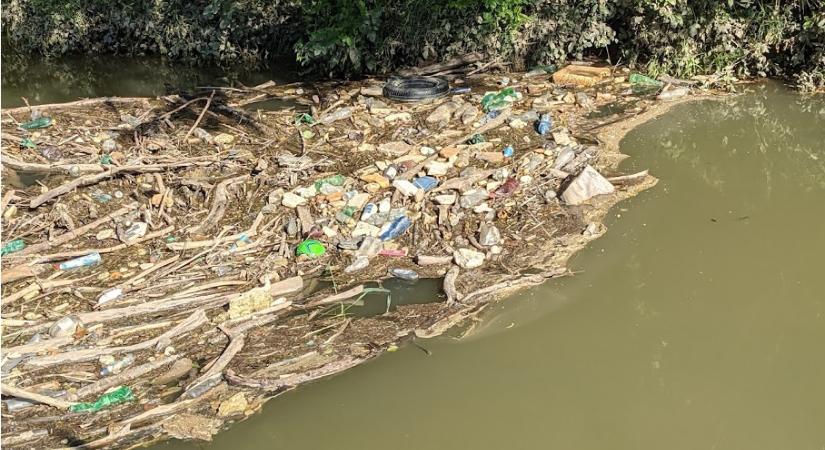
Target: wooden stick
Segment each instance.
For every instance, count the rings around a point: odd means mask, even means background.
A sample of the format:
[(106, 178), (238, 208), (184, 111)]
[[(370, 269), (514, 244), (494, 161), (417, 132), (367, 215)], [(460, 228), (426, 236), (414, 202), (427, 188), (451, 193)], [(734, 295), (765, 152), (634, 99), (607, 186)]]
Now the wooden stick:
[(198, 310), (176, 326), (159, 336), (133, 345), (120, 347), (108, 347), (94, 348), (78, 350), (32, 358), (24, 363), (31, 366), (40, 368), (69, 363), (75, 363), (87, 361), (99, 358), (100, 356), (134, 352), (147, 349), (161, 342), (170, 341), (174, 338), (178, 338), (187, 333), (199, 327), (208, 321), (203, 310)]
[(88, 232), (113, 219), (113, 218), (121, 216), (137, 208), (138, 204), (132, 204), (110, 213), (103, 217), (88, 224), (62, 234), (50, 241), (41, 242), (30, 246), (17, 253), (16, 256), (26, 255), (39, 252), (53, 247), (58, 246), (75, 239), (83, 236)]
[(245, 335), (241, 334), (242, 335), (230, 335), (230, 342), (223, 352), (211, 365), (205, 372), (189, 385), (183, 395), (183, 396), (194, 387), (195, 387), (207, 380), (217, 376), (222, 373), (225, 368), (234, 357), (243, 347), (245, 343)]
[(75, 166), (81, 175), (92, 174), (102, 172), (106, 170), (106, 166), (99, 164), (43, 164), (24, 162), (16, 159), (3, 153), (2, 157), (3, 161), (3, 165), (16, 171), (52, 174), (70, 174)]
[(85, 249), (59, 253), (44, 255), (36, 259), (35, 263), (41, 263), (64, 258), (87, 255), (87, 254), (95, 252), (103, 254), (118, 251), (148, 240), (156, 238), (172, 232), (176, 228), (173, 226), (169, 226), (163, 229), (147, 234), (140, 238), (129, 243), (124, 243), (109, 247), (93, 249)]
[(219, 183), (215, 188), (213, 196), (213, 202), (209, 213), (202, 223), (197, 229), (197, 232), (202, 232), (207, 231), (217, 225), (218, 223), (224, 215), (228, 201), (228, 196), (227, 187), (232, 184), (238, 183), (247, 179), (250, 175), (243, 175), (227, 179)]
[[(15, 189), (8, 189), (2, 198), (2, 201), (0, 205), (0, 213), (4, 212), (7, 206), (14, 197), (15, 199)], [(7, 158), (4, 155), (3, 159), (3, 163), (5, 166), (8, 162)]]
[(338, 302), (345, 299), (351, 298), (362, 293), (364, 289), (364, 285), (359, 285), (346, 291), (342, 292), (320, 299), (309, 302), (305, 306), (309, 308), (332, 303)]
[(96, 184), (105, 179), (113, 177), (120, 173), (147, 173), (158, 172), (174, 168), (189, 167), (195, 165), (207, 165), (212, 163), (212, 161), (205, 162), (193, 161), (187, 162), (186, 161), (161, 164), (139, 165), (113, 167), (106, 171), (101, 173), (82, 176), (70, 181), (50, 190), (31, 200), (30, 204), (30, 208), (36, 208), (45, 203), (74, 190), (80, 187)]
[(117, 375), (107, 377), (78, 389), (74, 397), (80, 399), (108, 390), (110, 388), (124, 384), (166, 365), (180, 358), (180, 355), (172, 355), (131, 368)]
[(455, 283), (459, 274), (460, 270), (459, 266), (453, 265), (446, 274), (444, 278), (443, 285), (443, 289), (447, 296), (447, 306), (453, 305), (456, 301), (461, 300), (461, 294), (456, 290)]
[(149, 99), (144, 97), (101, 97), (99, 98), (85, 99), (63, 103), (54, 103), (5, 109), (4, 112), (10, 114), (25, 113), (29, 112), (33, 109), (43, 110), (52, 109), (59, 109), (90, 106), (105, 103), (120, 104), (137, 103), (144, 103), (148, 104)]
[(366, 359), (345, 356), (340, 359), (314, 369), (308, 370), (304, 372), (278, 379), (256, 380), (237, 375), (231, 369), (227, 371), (225, 378), (232, 384), (270, 391), (275, 391), (291, 386), (295, 386), (346, 370), (366, 361)]
[(212, 100), (215, 94), (215, 90), (213, 90), (207, 100), (206, 104), (198, 117), (192, 126), (185, 135), (182, 140), (185, 142), (191, 134), (201, 121), (205, 114), (208, 110)]
[(75, 403), (39, 394), (15, 387), (2, 383), (0, 386), (3, 395), (7, 395), (37, 402), (60, 409), (67, 410)]

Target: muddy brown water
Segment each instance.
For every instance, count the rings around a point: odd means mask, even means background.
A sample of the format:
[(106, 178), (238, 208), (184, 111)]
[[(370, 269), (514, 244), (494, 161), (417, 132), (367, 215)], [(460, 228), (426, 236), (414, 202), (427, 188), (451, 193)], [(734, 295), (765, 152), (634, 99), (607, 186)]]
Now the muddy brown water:
[(572, 268), (580, 274), (527, 291), (490, 308), (473, 336), (460, 340), (448, 337), (418, 342), (431, 351), (431, 357), (412, 345), (334, 377), (297, 389), (269, 402), (261, 413), (217, 435), (211, 444), (170, 442), (155, 449), (417, 449), (427, 448), (724, 449), (820, 449), (825, 447), (825, 279), (822, 261), (825, 242), (825, 99), (800, 97), (775, 83), (750, 88), (751, 92), (734, 99), (685, 104), (629, 133), (621, 147), (633, 157), (623, 165), (627, 171), (648, 168), (662, 180), (656, 187), (612, 210), (606, 235), (573, 259)]
[[(212, 443), (170, 442), (152, 447), (156, 450), (330, 449), (551, 448), (600, 449), (825, 449), (825, 279), (822, 260), (825, 245), (825, 98), (799, 96), (774, 83), (765, 83), (734, 99), (686, 104), (632, 131), (622, 143), (622, 150), (633, 157), (622, 166), (626, 172), (647, 169), (662, 180), (656, 187), (614, 208), (607, 221), (608, 233), (574, 258), (570, 267), (581, 273), (521, 293), (489, 308), (471, 336), (459, 340), (449, 336), (417, 342), (432, 354), (410, 345), (342, 374), (295, 390), (270, 401), (261, 413), (218, 434)], [(161, 94), (165, 76), (180, 71), (155, 71), (139, 60), (126, 79), (98, 77), (109, 66), (69, 65), (63, 72), (27, 70), (34, 78), (16, 80), (4, 69), (2, 101), (4, 107), (18, 106), (21, 94), (34, 103), (74, 100), (80, 96)], [(391, 282), (394, 303), (420, 303), (441, 296), (436, 282)], [(351, 314), (379, 314), (386, 308), (385, 297), (373, 294)], [(201, 73), (200, 77), (180, 81), (192, 85), (221, 80), (218, 75)], [(258, 73), (247, 84), (266, 80)]]

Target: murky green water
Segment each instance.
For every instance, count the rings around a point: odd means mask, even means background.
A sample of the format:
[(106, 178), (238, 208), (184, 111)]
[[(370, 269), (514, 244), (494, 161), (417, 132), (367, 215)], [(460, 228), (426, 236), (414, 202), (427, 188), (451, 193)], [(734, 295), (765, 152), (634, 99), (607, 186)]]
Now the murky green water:
[(226, 86), (240, 84), (252, 86), (271, 80), (278, 82), (288, 82), (296, 79), (296, 68), (281, 64), (271, 67), (237, 67), (222, 69), (215, 67), (204, 67), (194, 68), (181, 64), (170, 63), (158, 58), (147, 57), (135, 58), (107, 56), (93, 57), (74, 57), (46, 60), (29, 55), (3, 54), (2, 87), (2, 107), (24, 106), (23, 96), (33, 105), (47, 103), (72, 101), (84, 98), (107, 96), (154, 96), (168, 94), (170, 89), (176, 93), (179, 89), (190, 90), (200, 86)]
[(172, 443), (162, 449), (422, 449), (426, 448), (523, 449), (825, 449), (825, 272), (825, 99), (804, 99), (771, 84), (731, 101), (684, 105), (631, 133), (622, 146), (633, 158), (625, 164), (628, 171), (647, 168), (662, 179), (658, 186), (613, 210), (607, 235), (575, 258), (571, 267), (585, 271), (575, 277), (548, 284), (507, 301), (487, 313), (480, 333), (462, 341), (441, 338), (425, 342), (432, 356), (410, 347), (324, 381), (300, 388), (268, 403), (263, 413), (218, 435), (211, 445)]
[[(624, 166), (628, 172), (647, 168), (662, 180), (656, 187), (614, 209), (607, 223), (611, 230), (571, 262), (580, 275), (538, 287), (489, 309), (476, 335), (460, 341), (444, 338), (420, 342), (433, 353), (431, 357), (411, 346), (337, 376), (298, 389), (269, 402), (264, 412), (219, 434), (211, 444), (172, 442), (155, 447), (159, 450), (330, 449), (536, 449), (824, 449), (825, 440), (825, 250), (825, 98), (801, 97), (770, 83), (732, 100), (683, 105), (634, 131), (623, 142), (623, 150), (633, 156)], [(3, 71), (2, 106), (17, 106), (24, 95), (33, 103), (67, 101), (86, 96), (161, 94), (165, 83), (192, 85), (221, 81), (222, 72), (166, 70), (142, 60), (128, 71), (94, 65), (83, 59), (51, 73), (34, 63), (27, 70)], [(411, 286), (396, 282), (394, 300), (424, 301), (433, 284)], [(377, 295), (360, 310), (369, 315), (386, 306)], [(247, 84), (266, 81), (268, 72), (243, 75)]]

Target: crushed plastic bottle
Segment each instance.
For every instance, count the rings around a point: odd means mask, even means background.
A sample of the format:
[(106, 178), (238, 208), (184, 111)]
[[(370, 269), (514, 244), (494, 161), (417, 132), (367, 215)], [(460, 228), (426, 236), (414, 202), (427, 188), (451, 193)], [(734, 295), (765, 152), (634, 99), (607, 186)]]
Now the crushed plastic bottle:
[(89, 195), (95, 200), (101, 203), (107, 203), (113, 199), (112, 195), (104, 193), (93, 193)]
[(23, 250), (26, 246), (25, 242), (21, 239), (16, 239), (7, 243), (0, 248), (0, 256), (3, 256)]
[(323, 256), (326, 252), (326, 248), (324, 246), (320, 241), (312, 239), (308, 239), (301, 242), (296, 249), (296, 256), (306, 255), (312, 258)]
[(398, 278), (409, 281), (415, 281), (419, 279), (419, 274), (415, 271), (410, 269), (398, 268), (394, 268), (390, 270), (391, 275)]
[(515, 178), (509, 178), (494, 192), (493, 196), (497, 198), (506, 197), (510, 195), (518, 189), (520, 185), (519, 181)]
[(438, 185), (438, 181), (435, 177), (429, 176), (421, 176), (423, 177), (418, 177), (413, 181), (413, 185), (424, 191), (428, 191), (434, 188)]
[(53, 118), (43, 116), (30, 121), (20, 124), (20, 128), (27, 130), (31, 130), (47, 128), (53, 124)]
[(641, 94), (654, 92), (659, 90), (663, 86), (662, 82), (653, 78), (637, 73), (632, 73), (628, 79), (631, 84), (632, 92)]
[(412, 223), (410, 219), (405, 215), (404, 215), (397, 218), (384, 227), (387, 229), (379, 235), (380, 241), (385, 241), (393, 239), (401, 235), (410, 227)]
[(107, 365), (100, 370), (100, 375), (104, 377), (107, 376), (118, 373), (124, 368), (134, 363), (135, 359), (133, 354), (127, 354), (125, 357), (112, 363)]
[(32, 149), (36, 148), (36, 144), (29, 138), (23, 138), (20, 143), (20, 147), (23, 148), (27, 148)]
[(315, 181), (314, 185), (317, 191), (322, 192), (322, 188), (326, 185), (336, 186), (339, 187), (344, 185), (346, 181), (346, 177), (340, 174), (335, 175)]
[(58, 161), (62, 159), (64, 155), (60, 149), (55, 146), (43, 146), (40, 150), (40, 154), (45, 158), (50, 161)]
[(538, 122), (536, 126), (536, 130), (541, 136), (545, 135), (551, 131), (552, 127), (552, 119), (550, 115), (545, 113), (541, 115)]
[(87, 255), (70, 260), (64, 262), (59, 264), (58, 267), (61, 270), (67, 270), (76, 269), (76, 268), (93, 266), (99, 264), (102, 260), (100, 253), (94, 252)]
[(131, 389), (127, 386), (120, 386), (114, 390), (101, 396), (94, 402), (90, 403), (86, 402), (73, 404), (69, 409), (72, 412), (97, 412), (107, 407), (134, 400), (135, 397)]
[(467, 86), (463, 86), (465, 87), (454, 87), (450, 89), (450, 93), (453, 94), (466, 94), (471, 92), (471, 88)]
[(476, 144), (486, 142), (486, 141), (485, 137), (481, 134), (476, 133), (466, 142), (469, 144)]
[(497, 93), (492, 92), (485, 95), (481, 101), (482, 107), (485, 112), (504, 109), (510, 106), (514, 101), (518, 99), (518, 94), (512, 86), (507, 88), (503, 89)]
[(123, 289), (119, 288), (113, 288), (103, 292), (98, 299), (97, 304), (99, 306), (103, 305), (112, 301), (120, 297), (123, 293)]
[(105, 154), (100, 157), (99, 163), (103, 165), (111, 165), (113, 162), (112, 158), (110, 154)]
[(229, 248), (229, 252), (232, 253), (237, 252), (239, 248), (241, 248), (251, 243), (251, 239), (245, 234), (247, 233), (243, 233), (238, 237), (237, 241), (232, 244)]
[(315, 120), (310, 114), (306, 113), (299, 113), (301, 114), (296, 114), (294, 123), (297, 124), (308, 124), (310, 125), (315, 123), (316, 121)]

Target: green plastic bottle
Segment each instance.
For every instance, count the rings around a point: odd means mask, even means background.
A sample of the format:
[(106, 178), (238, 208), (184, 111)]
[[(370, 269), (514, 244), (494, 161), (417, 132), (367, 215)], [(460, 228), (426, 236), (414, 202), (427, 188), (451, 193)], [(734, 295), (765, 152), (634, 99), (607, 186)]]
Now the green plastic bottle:
[(23, 250), (26, 246), (25, 242), (21, 239), (17, 239), (7, 243), (0, 248), (0, 256), (3, 256)]
[(517, 99), (517, 94), (514, 88), (509, 87), (504, 89), (503, 89), (497, 93), (487, 93), (482, 99), (481, 103), (485, 112), (504, 109)]
[(52, 125), (54, 121), (49, 117), (43, 116), (34, 120), (27, 122), (21, 124), (20, 127), (26, 130), (30, 130), (46, 128)]
[(325, 184), (329, 184), (335, 186), (343, 186), (346, 180), (346, 177), (340, 174), (335, 174), (337, 175), (332, 176), (319, 180), (314, 183), (316, 190), (320, 191), (321, 187)]
[(113, 391), (105, 394), (100, 397), (94, 402), (88, 403), (90, 402), (77, 403), (71, 406), (69, 410), (72, 412), (97, 412), (107, 407), (130, 401), (135, 399), (133, 392), (128, 386), (121, 386)]

